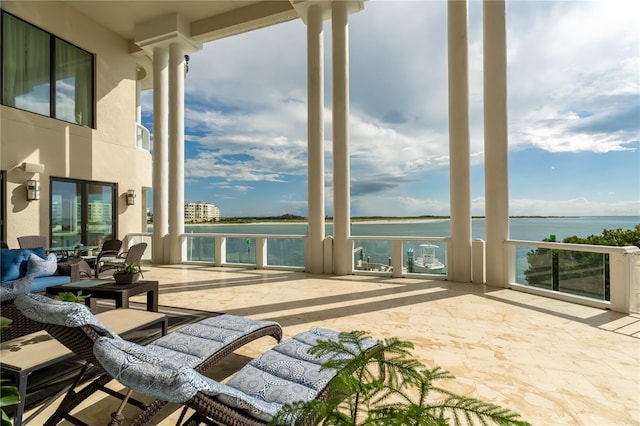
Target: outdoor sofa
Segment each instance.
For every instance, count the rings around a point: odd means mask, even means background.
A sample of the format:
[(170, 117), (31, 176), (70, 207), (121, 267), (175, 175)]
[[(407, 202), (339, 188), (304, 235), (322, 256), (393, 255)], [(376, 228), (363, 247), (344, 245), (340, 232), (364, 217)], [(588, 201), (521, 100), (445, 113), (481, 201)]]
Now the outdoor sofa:
[(30, 292), (41, 292), (50, 286), (68, 283), (79, 280), (79, 271), (71, 266), (64, 268), (59, 266), (55, 254), (46, 255), (44, 246), (36, 248), (28, 248), (12, 249), (4, 248), (0, 249), (0, 285), (4, 286), (9, 285), (14, 281), (24, 279), (28, 274), (32, 275)]

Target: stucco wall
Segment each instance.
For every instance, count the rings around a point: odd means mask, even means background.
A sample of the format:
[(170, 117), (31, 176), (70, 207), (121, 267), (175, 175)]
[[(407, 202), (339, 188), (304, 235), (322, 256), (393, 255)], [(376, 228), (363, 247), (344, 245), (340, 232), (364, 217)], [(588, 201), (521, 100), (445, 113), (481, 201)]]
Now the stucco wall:
[[(130, 55), (128, 41), (109, 31), (62, 3), (47, 2), (3, 1), (1, 8), (95, 55), (95, 88), (96, 100), (95, 129), (88, 128), (4, 106), (0, 107), (0, 167), (7, 172), (6, 197), (6, 239), (10, 246), (17, 246), (16, 236), (31, 234), (49, 235), (49, 177), (59, 177), (117, 183), (118, 236), (122, 238), (127, 232), (139, 232), (147, 227), (142, 222), (143, 215), (142, 189), (151, 187), (151, 155), (135, 146), (136, 98), (136, 58)], [(33, 178), (41, 181), (41, 196), (39, 201), (26, 202), (26, 181)], [(23, 172), (18, 166), (24, 162), (45, 164), (45, 172), (33, 175)], [(127, 206), (123, 195), (129, 189), (135, 189), (138, 194), (138, 201), (135, 206)]]

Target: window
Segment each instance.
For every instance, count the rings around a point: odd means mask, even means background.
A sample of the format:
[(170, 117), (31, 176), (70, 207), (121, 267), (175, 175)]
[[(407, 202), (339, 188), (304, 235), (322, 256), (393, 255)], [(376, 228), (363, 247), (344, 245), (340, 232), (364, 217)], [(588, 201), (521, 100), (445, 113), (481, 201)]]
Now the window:
[(99, 245), (105, 240), (114, 238), (116, 234), (115, 210), (116, 190), (115, 184), (57, 178), (51, 178), (51, 203), (50, 207), (51, 229), (50, 242), (51, 247), (73, 247), (80, 243), (87, 245)]
[(93, 81), (93, 55), (26, 22), (3, 11), (2, 16), (2, 104), (8, 106), (48, 116), (76, 124), (93, 127), (94, 108)]

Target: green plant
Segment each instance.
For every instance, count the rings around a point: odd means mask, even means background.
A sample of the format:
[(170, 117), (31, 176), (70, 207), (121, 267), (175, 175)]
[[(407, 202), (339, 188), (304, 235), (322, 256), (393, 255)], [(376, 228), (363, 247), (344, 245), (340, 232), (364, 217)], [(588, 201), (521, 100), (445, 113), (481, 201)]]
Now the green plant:
[(519, 414), (491, 403), (455, 394), (435, 385), (435, 381), (454, 378), (450, 373), (438, 367), (430, 369), (411, 356), (412, 343), (392, 338), (381, 341), (372, 349), (365, 350), (364, 340), (370, 338), (364, 331), (355, 331), (347, 333), (340, 333), (338, 341), (320, 341), (310, 352), (318, 356), (332, 355), (330, 359), (322, 364), (322, 369), (336, 369), (338, 373), (329, 384), (326, 398), (286, 405), (270, 424), (275, 424), (280, 420), (298, 425), (350, 425), (426, 425), (473, 424), (477, 422), (483, 425), (489, 424), (525, 426), (530, 424), (521, 419)]
[(122, 265), (118, 266), (115, 272), (115, 274), (135, 274), (140, 272), (140, 268), (137, 264), (131, 263), (123, 263)]
[(10, 319), (5, 317), (0, 316), (0, 330), (4, 330), (7, 326), (8, 328), (13, 321), (13, 320)]
[[(19, 393), (17, 387), (13, 386), (8, 386), (2, 385), (0, 388), (0, 406), (3, 407), (12, 405), (16, 404), (20, 402), (20, 398)], [(11, 426), (12, 422), (8, 415), (7, 415), (3, 409), (0, 410), (2, 417), (2, 426)], [(8, 382), (8, 379), (2, 379), (0, 382)]]
[(82, 291), (78, 291), (78, 293), (76, 294), (72, 292), (62, 292), (52, 297), (53, 299), (62, 301), (79, 303), (84, 304), (87, 298), (91, 297), (91, 294), (86, 295), (82, 295)]

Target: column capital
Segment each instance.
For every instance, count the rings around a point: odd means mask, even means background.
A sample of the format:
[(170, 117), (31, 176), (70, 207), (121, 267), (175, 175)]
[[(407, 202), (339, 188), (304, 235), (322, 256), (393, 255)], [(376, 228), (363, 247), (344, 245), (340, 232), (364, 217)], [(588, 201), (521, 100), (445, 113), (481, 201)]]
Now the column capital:
[(190, 33), (190, 22), (180, 14), (173, 13), (151, 20), (135, 24), (134, 44), (151, 55), (155, 47), (167, 47), (172, 44), (179, 44), (185, 54), (196, 52), (202, 49), (202, 42), (198, 41), (192, 39)]
[[(319, 0), (289, 0), (303, 22), (307, 24), (309, 9), (313, 6), (321, 7), (322, 12), (322, 20), (330, 19), (333, 1)], [(345, 3), (347, 7), (347, 14), (356, 13), (364, 9), (364, 4), (365, 0), (338, 0), (342, 3)]]

